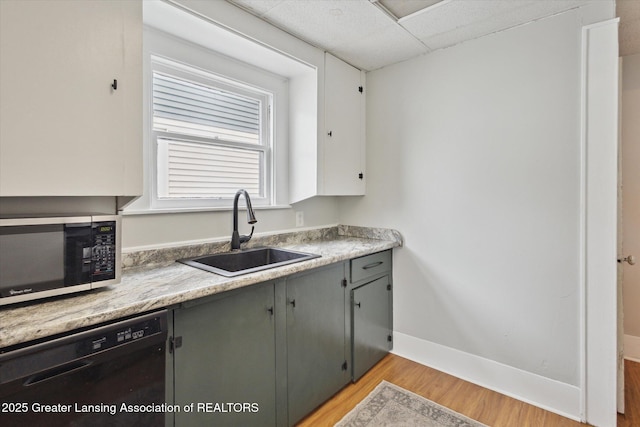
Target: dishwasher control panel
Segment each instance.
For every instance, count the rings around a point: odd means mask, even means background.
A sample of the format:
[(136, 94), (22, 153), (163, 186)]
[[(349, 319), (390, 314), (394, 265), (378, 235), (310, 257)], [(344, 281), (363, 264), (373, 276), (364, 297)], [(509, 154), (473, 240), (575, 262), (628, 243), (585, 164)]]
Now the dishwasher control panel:
[(136, 323), (124, 325), (119, 328), (113, 328), (101, 334), (93, 336), (79, 343), (79, 347), (83, 347), (83, 351), (86, 351), (85, 355), (95, 352), (115, 347), (123, 344), (155, 335), (164, 332), (164, 325), (162, 325), (160, 317), (154, 317), (149, 319), (136, 321)]

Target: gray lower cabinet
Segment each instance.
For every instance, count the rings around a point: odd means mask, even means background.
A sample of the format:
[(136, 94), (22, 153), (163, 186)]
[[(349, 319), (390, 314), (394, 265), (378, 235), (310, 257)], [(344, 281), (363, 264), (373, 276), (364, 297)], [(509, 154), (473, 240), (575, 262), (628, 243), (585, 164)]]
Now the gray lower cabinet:
[(175, 403), (182, 406), (194, 404), (194, 410), (189, 413), (183, 411), (175, 414), (175, 425), (179, 427), (190, 426), (276, 426), (275, 322), (273, 313), (274, 305), (274, 283), (266, 283), (231, 292), (228, 296), (195, 304), (174, 310), (174, 336), (179, 342), (174, 351), (174, 395)]
[(286, 315), (288, 425), (293, 425), (347, 384), (350, 379), (347, 363), (345, 339), (345, 306), (344, 267), (342, 263), (286, 279), (286, 296), (287, 308)]
[(173, 347), (168, 359), (168, 377), (174, 382), (167, 399), (182, 408), (193, 407), (191, 411), (183, 410), (167, 417), (167, 424), (179, 427), (198, 426), (292, 426), (337, 392), (351, 380), (358, 379), (391, 349), (391, 255), (388, 251), (292, 275), (276, 281), (259, 284), (184, 303), (173, 310)]
[(392, 348), (393, 317), (392, 312), (392, 255), (391, 250), (387, 250), (350, 260), (350, 282), (351, 346), (352, 380), (356, 381), (387, 354)]
[(358, 379), (386, 355), (390, 351), (392, 334), (391, 327), (391, 287), (389, 276), (385, 276), (354, 289), (351, 291), (352, 313), (352, 335), (353, 381)]

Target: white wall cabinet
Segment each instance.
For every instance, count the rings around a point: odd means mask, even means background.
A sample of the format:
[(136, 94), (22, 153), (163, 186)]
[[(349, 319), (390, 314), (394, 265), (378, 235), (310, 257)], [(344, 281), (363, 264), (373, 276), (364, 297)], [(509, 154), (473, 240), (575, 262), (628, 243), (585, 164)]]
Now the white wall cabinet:
[(365, 191), (365, 73), (325, 52), (322, 64), (312, 76), (290, 83), (291, 102), (290, 109), (290, 153), (289, 184), (290, 202), (293, 203), (319, 195), (329, 196), (342, 195), (363, 195)]
[(365, 107), (364, 84), (365, 76), (363, 72), (329, 54), (325, 54), (325, 131), (323, 145), (322, 169), (323, 183), (321, 194), (328, 195), (363, 195), (365, 191), (365, 128)]
[(0, 196), (98, 196), (139, 195), (142, 191), (142, 6), (140, 1), (115, 1), (107, 0), (85, 1), (64, 0), (56, 1), (25, 1), (1, 0), (0, 5), (0, 118)]

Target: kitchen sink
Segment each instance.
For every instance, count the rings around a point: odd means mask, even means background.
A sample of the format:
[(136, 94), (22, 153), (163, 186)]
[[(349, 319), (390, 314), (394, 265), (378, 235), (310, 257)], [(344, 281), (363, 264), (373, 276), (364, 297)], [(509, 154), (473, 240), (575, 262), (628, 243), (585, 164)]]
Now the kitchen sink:
[(273, 268), (319, 257), (321, 256), (312, 254), (284, 249), (267, 247), (207, 255), (193, 258), (177, 260), (179, 262), (197, 268), (224, 276), (228, 277), (232, 277)]

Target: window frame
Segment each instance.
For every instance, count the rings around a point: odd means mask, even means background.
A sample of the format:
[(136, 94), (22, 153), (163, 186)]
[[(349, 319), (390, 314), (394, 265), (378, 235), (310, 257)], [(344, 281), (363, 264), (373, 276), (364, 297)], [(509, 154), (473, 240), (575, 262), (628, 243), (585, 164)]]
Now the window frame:
[[(151, 111), (150, 124), (150, 137), (153, 150), (154, 166), (153, 178), (151, 184), (151, 209), (184, 208), (213, 208), (230, 206), (234, 196), (227, 197), (205, 198), (172, 198), (160, 196), (160, 190), (162, 185), (161, 174), (165, 177), (168, 172), (163, 165), (161, 157), (160, 140), (172, 140), (192, 144), (215, 146), (244, 149), (261, 153), (262, 158), (260, 164), (260, 196), (251, 196), (253, 206), (269, 206), (273, 204), (273, 160), (272, 156), (273, 146), (273, 131), (272, 114), (274, 94), (269, 91), (251, 86), (247, 83), (235, 81), (229, 78), (163, 57), (151, 53), (149, 73), (151, 82), (150, 94), (153, 93), (153, 76), (155, 72), (198, 84), (260, 100), (260, 119), (261, 123), (260, 136), (260, 144), (253, 144), (214, 138), (203, 137), (189, 134), (156, 129), (154, 125), (153, 106)], [(153, 104), (153, 94), (150, 102)]]
[[(224, 210), (232, 210), (233, 198), (213, 199), (157, 200), (157, 152), (153, 129), (152, 57), (156, 61), (166, 60), (170, 63), (186, 65), (190, 68), (225, 79), (231, 82), (272, 94), (270, 121), (271, 148), (265, 172), (271, 192), (270, 196), (253, 204), (255, 209), (290, 208), (288, 183), (289, 169), (289, 85), (291, 77), (278, 74), (224, 55), (208, 48), (150, 26), (145, 26), (143, 30), (143, 100), (145, 104), (143, 111), (143, 142), (144, 176), (143, 194), (138, 198), (128, 203), (123, 210), (123, 214), (139, 214), (172, 213)], [(189, 137), (191, 141), (198, 137)]]

